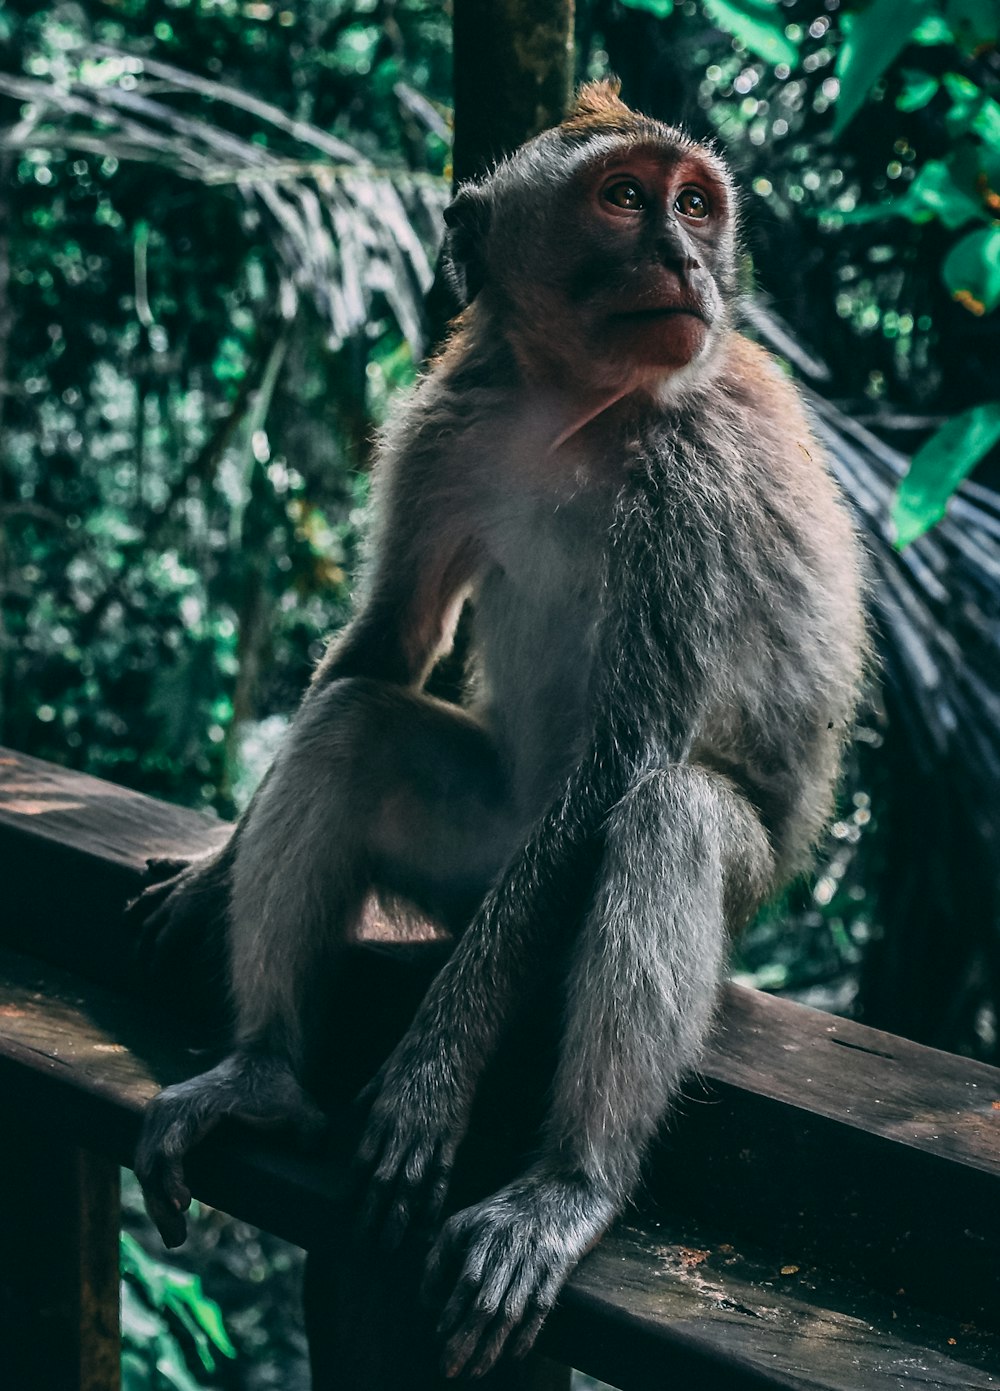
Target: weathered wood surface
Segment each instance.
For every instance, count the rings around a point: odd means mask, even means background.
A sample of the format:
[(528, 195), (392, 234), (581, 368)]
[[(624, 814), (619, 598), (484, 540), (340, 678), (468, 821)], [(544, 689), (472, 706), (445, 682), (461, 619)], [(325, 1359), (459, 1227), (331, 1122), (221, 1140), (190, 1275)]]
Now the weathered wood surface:
[(0, 1193), (4, 1194), (0, 1227), (0, 1385), (13, 1391), (116, 1391), (120, 1384), (119, 1277), (119, 1169), (107, 1155), (81, 1148), (65, 1135), (57, 1145), (19, 1112), (5, 1127), (5, 1141), (0, 1153)]
[[(995, 1334), (1000, 1324), (1000, 1071), (731, 986), (700, 1086), (692, 1082), (653, 1168), (648, 1190), (657, 1203), (638, 1229), (611, 1236), (582, 1265), (547, 1336), (552, 1352), (625, 1388), (663, 1385), (662, 1368), (691, 1369), (691, 1385), (762, 1386), (988, 1386), (1000, 1366)], [(3, 751), (0, 755), (0, 861), (5, 869), (0, 941), (73, 971), (72, 975), (11, 955), (0, 960), (0, 1108), (7, 1118), (53, 1116), (77, 1140), (128, 1163), (143, 1106), (158, 1085), (202, 1067), (200, 1056), (177, 1046), (178, 1030), (140, 1001), (107, 990), (138, 987), (131, 936), (119, 910), (139, 885), (147, 856), (199, 854), (227, 832), (215, 822), (90, 778)], [(302, 1244), (339, 1239), (343, 1216), (343, 1152), (320, 1165), (242, 1135), (209, 1141), (191, 1161), (194, 1190), (201, 1197)], [(770, 1253), (758, 1266), (730, 1262), (726, 1247)], [(709, 1250), (705, 1262), (687, 1263), (681, 1247)], [(784, 1264), (810, 1274), (760, 1279)]]
[[(905, 1299), (884, 1297), (797, 1261), (797, 1248), (769, 1258), (699, 1227), (690, 1218), (664, 1213), (640, 1225), (634, 1222), (619, 1227), (580, 1265), (546, 1334), (545, 1351), (630, 1391), (660, 1391), (668, 1371), (672, 1384), (727, 1391), (758, 1386), (886, 1391), (916, 1381), (926, 1387), (979, 1389), (1000, 1386), (1000, 1339), (963, 1321), (917, 1310)], [(21, 1133), (28, 1116), (34, 1125), (48, 1125), (55, 1147), (70, 1137), (128, 1165), (144, 1105), (162, 1082), (187, 1074), (197, 1062), (172, 1031), (137, 1002), (16, 953), (0, 952), (0, 1114), (7, 1134)], [(303, 1158), (240, 1131), (207, 1142), (189, 1164), (196, 1195), (303, 1246), (345, 1240), (347, 1147), (320, 1160)]]

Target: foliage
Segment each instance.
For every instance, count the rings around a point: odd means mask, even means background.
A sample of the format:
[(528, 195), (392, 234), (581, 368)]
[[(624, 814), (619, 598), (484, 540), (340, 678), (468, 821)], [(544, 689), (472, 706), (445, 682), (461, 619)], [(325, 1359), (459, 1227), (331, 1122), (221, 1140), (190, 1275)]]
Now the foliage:
[(231, 1359), (237, 1354), (226, 1332), (218, 1305), (204, 1295), (200, 1277), (149, 1256), (134, 1237), (123, 1231), (121, 1238), (123, 1356), (122, 1375), (124, 1391), (199, 1391), (203, 1384), (191, 1373), (178, 1330), (192, 1348), (202, 1369), (207, 1373), (215, 1372), (218, 1354)]
[(257, 721), (289, 709), (328, 633), (345, 615), (370, 429), (381, 420), (389, 390), (411, 375), (424, 345), (422, 315), (443, 198), (446, 128), (428, 92), (446, 90), (446, 23), (436, 5), (413, 0), (393, 6), (393, 25), (371, 23), (371, 5), (315, 3), (287, 10), (138, 0), (125, 6), (4, 8), (0, 152), (7, 174), (0, 240), (0, 335), (7, 343), (0, 484), (0, 738), (178, 799), (231, 811)]
[(975, 464), (1000, 441), (1000, 402), (973, 408), (951, 419), (934, 434), (914, 456), (894, 499), (893, 516), (899, 546), (907, 545), (945, 515), (948, 500)]
[[(1000, 9), (989, 0), (871, 0), (843, 8), (837, 28), (824, 27), (836, 42), (833, 80), (823, 82), (821, 93), (834, 112), (828, 133), (839, 142), (869, 99), (894, 90), (896, 110), (907, 115), (920, 112), (925, 138), (934, 122), (949, 142), (939, 157), (923, 155), (905, 139), (894, 141), (894, 152), (909, 157), (909, 169), (901, 159), (888, 162), (887, 173), (906, 188), (900, 195), (874, 203), (860, 203), (850, 187), (818, 209), (826, 232), (897, 217), (918, 225), (937, 221), (948, 231), (962, 234), (941, 245), (939, 274), (952, 299), (975, 317), (991, 313), (1000, 303), (1000, 104), (992, 94), (1000, 88), (993, 58), (1000, 32)], [(970, 410), (957, 422), (951, 422), (920, 453), (916, 472), (902, 482), (893, 506), (898, 544), (905, 545), (940, 519), (953, 489), (995, 445), (997, 436), (976, 426), (984, 416)], [(796, 66), (803, 28), (784, 22), (791, 7), (754, 0), (734, 4), (705, 0), (705, 10), (745, 48), (788, 72)], [(876, 306), (868, 302), (861, 312), (870, 319)], [(898, 336), (901, 316), (894, 314), (891, 323)], [(822, 27), (815, 19), (808, 32)]]

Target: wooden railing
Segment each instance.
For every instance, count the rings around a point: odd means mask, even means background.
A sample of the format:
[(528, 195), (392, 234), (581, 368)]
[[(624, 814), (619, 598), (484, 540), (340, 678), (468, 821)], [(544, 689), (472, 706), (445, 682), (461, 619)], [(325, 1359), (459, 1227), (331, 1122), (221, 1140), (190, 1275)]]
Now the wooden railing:
[[(690, 1086), (659, 1147), (643, 1200), (577, 1268), (542, 1336), (543, 1353), (629, 1391), (758, 1387), (871, 1388), (1000, 1387), (1000, 1070), (730, 985), (701, 1079)], [(117, 1365), (117, 1165), (129, 1165), (144, 1106), (160, 1085), (201, 1068), (189, 1047), (195, 1020), (203, 1025), (218, 983), (192, 966), (188, 988), (165, 1009), (142, 979), (123, 905), (139, 886), (148, 856), (198, 854), (226, 830), (203, 817), (15, 753), (0, 750), (0, 1110), (5, 1141), (0, 1149), (0, 1385), (13, 1391), (114, 1391)], [(194, 1195), (309, 1249), (334, 1251), (347, 1219), (346, 1151), (317, 1161), (235, 1130), (208, 1140), (190, 1159)]]

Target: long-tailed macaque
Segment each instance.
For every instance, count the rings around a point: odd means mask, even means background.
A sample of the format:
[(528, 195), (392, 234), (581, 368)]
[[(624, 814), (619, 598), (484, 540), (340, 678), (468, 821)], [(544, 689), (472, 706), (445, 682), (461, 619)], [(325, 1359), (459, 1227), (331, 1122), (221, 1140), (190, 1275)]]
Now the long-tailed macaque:
[[(731, 176), (717, 154), (623, 105), (611, 83), (584, 87), (570, 116), (458, 193), (448, 211), (447, 264), (466, 305), (449, 339), (383, 440), (376, 467), (372, 560), (357, 615), (323, 658), (276, 761), (224, 852), (151, 891), (144, 907), (167, 933), (212, 902), (228, 917), (233, 1052), (211, 1072), (163, 1092), (149, 1109), (136, 1163), (149, 1207), (168, 1245), (184, 1239), (183, 1154), (223, 1117), (310, 1129), (321, 1117), (302, 1080), (344, 946), (372, 889), (399, 895), (456, 930), (457, 944), (373, 1084), (360, 1160), (367, 1177), (366, 1220), (391, 1240), (431, 1223), (428, 1279), (440, 1302), (448, 1373), (488, 1371), (504, 1347), (528, 1349), (570, 1269), (613, 1220), (635, 1186), (648, 1143), (707, 1039), (730, 933), (804, 864), (827, 818), (863, 663), (864, 642), (856, 539), (793, 387), (765, 352), (735, 332), (737, 219)], [(436, 1225), (479, 1081), (534, 980), (557, 962), (561, 1049), (532, 1157), (509, 1185)], [(462, 708), (433, 699), (423, 688), (467, 600), (474, 606), (470, 680)]]

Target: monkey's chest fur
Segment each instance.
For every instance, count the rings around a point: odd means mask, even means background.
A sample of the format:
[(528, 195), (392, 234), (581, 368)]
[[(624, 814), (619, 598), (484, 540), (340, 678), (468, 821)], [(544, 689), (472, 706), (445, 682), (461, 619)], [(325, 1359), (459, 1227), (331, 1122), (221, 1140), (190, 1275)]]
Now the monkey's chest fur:
[[(509, 771), (515, 803), (526, 820), (540, 813), (580, 754), (593, 722), (595, 659), (609, 624), (621, 630), (609, 648), (619, 655), (622, 700), (631, 699), (633, 653), (654, 742), (658, 712), (701, 688), (690, 754), (770, 797), (775, 779), (783, 782), (792, 750), (796, 763), (835, 768), (839, 735), (857, 680), (850, 645), (837, 631), (858, 606), (817, 537), (833, 537), (846, 550), (852, 542), (826, 474), (778, 429), (744, 430), (741, 404), (719, 393), (697, 425), (675, 430), (663, 419), (631, 438), (619, 426), (609, 441), (598, 428), (569, 450), (561, 468), (517, 458), (498, 470), (482, 529), (485, 559), (475, 592), (474, 655), (479, 677), (475, 704), (497, 739)], [(830, 650), (844, 651), (843, 671), (831, 676)], [(826, 815), (818, 803), (810, 829)], [(627, 557), (616, 572), (616, 553)]]
[(476, 704), (497, 739), (507, 766), (518, 810), (529, 818), (542, 808), (580, 751), (580, 743), (587, 726), (588, 695), (599, 619), (603, 553), (611, 507), (610, 499), (573, 494), (572, 488), (507, 494), (492, 517), (487, 540), (489, 559), (478, 583), (474, 603), (474, 659), (476, 667)]

